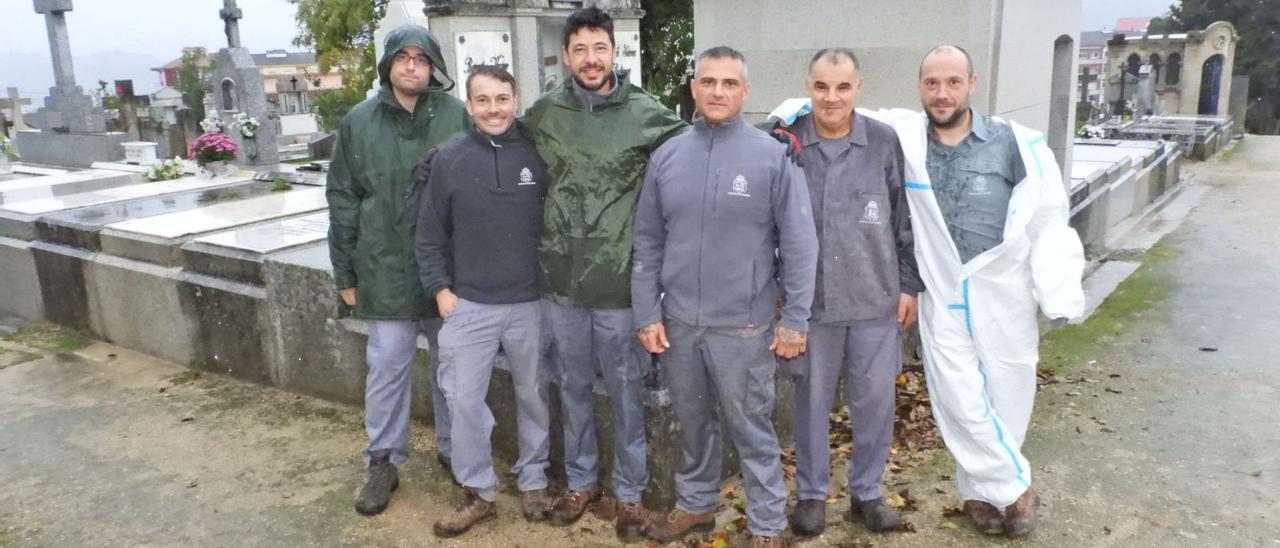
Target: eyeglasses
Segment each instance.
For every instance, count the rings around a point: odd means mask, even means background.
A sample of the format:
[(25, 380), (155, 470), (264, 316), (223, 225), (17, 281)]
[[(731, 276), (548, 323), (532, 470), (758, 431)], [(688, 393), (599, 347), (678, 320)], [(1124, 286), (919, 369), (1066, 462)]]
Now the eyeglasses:
[(393, 61), (400, 63), (407, 63), (412, 62), (418, 65), (430, 65), (430, 58), (424, 54), (413, 55), (403, 52), (397, 52), (393, 57)]

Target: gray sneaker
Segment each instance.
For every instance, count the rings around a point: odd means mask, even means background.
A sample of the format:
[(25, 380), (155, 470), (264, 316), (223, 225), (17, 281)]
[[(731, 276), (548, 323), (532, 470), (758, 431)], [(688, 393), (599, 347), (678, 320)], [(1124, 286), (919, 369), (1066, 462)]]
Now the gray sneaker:
[(377, 515), (384, 511), (388, 504), (392, 494), (398, 487), (398, 468), (385, 457), (380, 459), (371, 461), (368, 467), (368, 476), (355, 502), (355, 508), (358, 513), (367, 516)]
[(865, 501), (851, 500), (850, 518), (859, 518), (866, 528), (873, 532), (881, 532), (892, 531), (900, 526), (901, 521), (899, 512), (887, 504), (883, 497)]

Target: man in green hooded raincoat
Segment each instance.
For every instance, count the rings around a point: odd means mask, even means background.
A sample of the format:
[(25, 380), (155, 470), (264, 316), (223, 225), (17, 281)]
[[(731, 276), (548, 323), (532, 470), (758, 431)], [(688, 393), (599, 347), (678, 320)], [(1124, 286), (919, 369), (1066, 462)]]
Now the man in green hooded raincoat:
[[(329, 244), (334, 277), (341, 299), (357, 318), (367, 320), (368, 332), (365, 419), (369, 443), (363, 453), (369, 475), (355, 503), (357, 512), (370, 516), (384, 510), (398, 484), (398, 467), (407, 459), (411, 396), (411, 376), (420, 328), (428, 335), (432, 375), (436, 368), (435, 337), (442, 325), (434, 305), (421, 288), (413, 248), (416, 214), (415, 164), (425, 151), (466, 130), (470, 123), (462, 102), (445, 92), (455, 84), (446, 71), (439, 44), (425, 27), (407, 24), (392, 31), (386, 38), (385, 52), (378, 65), (380, 88), (377, 93), (354, 107), (341, 122), (327, 183), (330, 218)], [(448, 412), (435, 379), (430, 380), (441, 461), (449, 457)]]
[(636, 339), (630, 296), (631, 234), (635, 204), (649, 156), (661, 143), (685, 130), (688, 126), (652, 96), (613, 71), (616, 54), (611, 16), (594, 6), (570, 14), (563, 35), (564, 59), (573, 76), (563, 88), (544, 95), (528, 111), (523, 121), (546, 164), (549, 178), (540, 255), (544, 285), (543, 304), (544, 332), (550, 333), (554, 369), (558, 371), (564, 433), (564, 457), (568, 489), (554, 504), (549, 520), (562, 526), (574, 523), (601, 494), (592, 400), (594, 379), (600, 374), (611, 401), (613, 429), (612, 489), (619, 504), (614, 526), (618, 537), (627, 541), (644, 539), (648, 516), (640, 500), (648, 481), (642, 377), (651, 361)]

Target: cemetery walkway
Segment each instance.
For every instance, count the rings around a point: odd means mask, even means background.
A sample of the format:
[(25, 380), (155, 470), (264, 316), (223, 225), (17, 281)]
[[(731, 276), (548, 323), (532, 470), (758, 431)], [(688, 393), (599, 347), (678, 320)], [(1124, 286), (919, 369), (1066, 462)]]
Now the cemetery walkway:
[[(1186, 175), (1208, 191), (1181, 225), (1145, 256), (1128, 258), (1144, 262), (1089, 322), (1052, 333), (1044, 342), (1044, 366), (1055, 374), (1046, 378), (1026, 448), (1044, 503), (1041, 526), (1029, 541), (1038, 546), (1280, 546), (1280, 338), (1280, 234), (1274, 207), (1280, 200), (1280, 137), (1252, 137), (1218, 160), (1187, 166)], [(614, 544), (611, 527), (591, 516), (565, 530), (522, 522), (511, 490), (499, 497), (500, 519), (447, 544), (430, 537), (430, 524), (452, 504), (454, 486), (431, 457), (431, 434), (418, 423), (412, 443), (417, 456), (403, 470), (401, 486), (385, 515), (363, 519), (350, 508), (363, 473), (357, 456), (363, 442), (360, 411), (209, 374), (199, 374), (101, 343), (87, 343), (48, 329), (28, 329), (0, 344), (0, 546), (307, 546), (594, 546)], [(956, 504), (946, 452), (922, 455), (917, 466), (889, 478), (895, 493), (905, 490), (915, 531), (873, 536), (839, 519), (848, 503), (832, 503), (827, 533), (806, 546), (980, 546), (1012, 544), (980, 536), (945, 507)], [(725, 523), (738, 510), (727, 504)]]

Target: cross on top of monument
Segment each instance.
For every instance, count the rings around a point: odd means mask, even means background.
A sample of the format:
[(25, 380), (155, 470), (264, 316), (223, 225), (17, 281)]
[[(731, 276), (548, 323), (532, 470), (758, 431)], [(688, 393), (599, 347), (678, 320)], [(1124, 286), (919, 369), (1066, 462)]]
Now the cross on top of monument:
[(226, 35), (229, 48), (237, 48), (241, 47), (240, 36), (238, 25), (238, 20), (243, 18), (242, 10), (237, 7), (235, 0), (223, 0), (224, 8), (220, 10), (220, 17), (224, 20), (225, 26), (224, 31)]
[(73, 0), (34, 0), (34, 11), (38, 14), (49, 14), (57, 12), (73, 11)]

